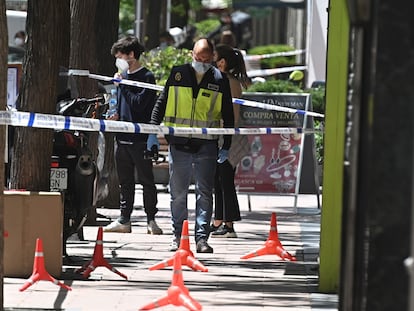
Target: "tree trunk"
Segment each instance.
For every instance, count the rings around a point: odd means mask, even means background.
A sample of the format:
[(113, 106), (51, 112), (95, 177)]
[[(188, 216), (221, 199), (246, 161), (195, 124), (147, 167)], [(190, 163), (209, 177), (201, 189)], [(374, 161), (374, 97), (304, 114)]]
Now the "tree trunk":
[[(97, 41), (97, 58), (98, 62), (97, 73), (112, 77), (117, 70), (114, 64), (115, 59), (110, 52), (113, 43), (118, 39), (119, 17), (119, 1), (115, 0), (110, 1), (98, 1), (97, 13), (95, 27), (97, 33), (105, 33), (105, 35)], [(119, 183), (116, 169), (115, 169), (114, 146), (114, 133), (104, 133), (105, 139), (105, 160), (103, 169), (100, 176), (105, 179), (108, 185), (109, 192), (107, 197), (97, 202), (97, 206), (118, 207), (119, 205)]]
[(160, 14), (162, 6), (161, 5), (161, 0), (154, 0), (148, 1), (148, 5), (146, 8), (146, 12), (144, 21), (145, 23), (145, 38), (139, 38), (142, 43), (143, 41), (147, 50), (153, 49), (159, 45), (160, 21)]
[[(0, 199), (0, 253), (3, 257), (4, 249), (4, 208), (3, 185), (5, 184), (4, 177), (4, 157), (5, 135), (5, 125), (0, 125)], [(7, 68), (8, 40), (5, 0), (0, 0), (0, 68)], [(3, 73), (0, 77), (0, 102), (7, 103), (7, 74), (4, 70)], [(3, 260), (0, 260), (0, 311), (3, 311), (4, 301), (3, 279), (4, 275)], [(5, 104), (3, 104), (0, 110), (5, 110)]]
[[(96, 48), (95, 20), (97, 5), (97, 0), (71, 0), (70, 4), (71, 8), (71, 42), (70, 59), (69, 64), (72, 69), (87, 69), (92, 73), (96, 72), (97, 67)], [(98, 91), (98, 81), (86, 77), (74, 77), (79, 91), (78, 97), (90, 98), (96, 95)], [(88, 137), (88, 145), (95, 160), (97, 153), (97, 132), (87, 133)], [(96, 219), (96, 208), (91, 208), (88, 213), (88, 223), (93, 224)]]
[(170, 14), (170, 27), (178, 27), (182, 28), (188, 25), (188, 12), (190, 8), (189, 1), (187, 0), (172, 0), (171, 5), (171, 11), (167, 12), (166, 2), (159, 0), (153, 0), (151, 1), (145, 1), (143, 6), (144, 16), (144, 37), (139, 39), (145, 46), (146, 50), (151, 50), (159, 45), (159, 34), (164, 31), (165, 31), (167, 15)]
[[(54, 114), (55, 112), (57, 93), (57, 84), (59, 73), (59, 62), (61, 51), (67, 48), (65, 40), (69, 34), (65, 33), (65, 22), (69, 13), (68, 1), (42, 0), (28, 0), (27, 28), (28, 36), (26, 56), (24, 61), (22, 82), (18, 102), (18, 110), (25, 111)], [(16, 128), (11, 169), (11, 188), (24, 189), (35, 191), (50, 191), (50, 162), (52, 151), (53, 130), (49, 129), (21, 128)]]
[(95, 31), (99, 36), (99, 40), (96, 41), (97, 70), (99, 74), (112, 76), (116, 71), (115, 60), (111, 53), (111, 48), (114, 42), (118, 39), (119, 17), (119, 0), (111, 0), (109, 1), (98, 1), (96, 12), (97, 12), (95, 26)]
[[(71, 10), (71, 39), (70, 60), (69, 62), (70, 68), (77, 69), (87, 69), (91, 72), (96, 72), (97, 67), (96, 52), (95, 20), (97, 0), (90, 0), (86, 1), (82, 0), (71, 0), (70, 4)], [(79, 92), (79, 97), (92, 97), (98, 92), (98, 86), (97, 81), (86, 77), (75, 77)]]

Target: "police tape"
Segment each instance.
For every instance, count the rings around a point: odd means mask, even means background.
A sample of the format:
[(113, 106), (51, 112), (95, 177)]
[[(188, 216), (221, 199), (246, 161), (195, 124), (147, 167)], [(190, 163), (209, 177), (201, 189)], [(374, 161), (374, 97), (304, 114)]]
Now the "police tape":
[(277, 57), (284, 56), (293, 56), (302, 54), (306, 52), (306, 50), (301, 49), (303, 50), (298, 50), (282, 52), (278, 52), (266, 54), (254, 55), (246, 55), (243, 57), (245, 61), (254, 60), (259, 60), (267, 58)]
[(298, 70), (307, 70), (308, 66), (294, 66), (290, 67), (286, 67), (270, 69), (263, 69), (251, 70), (247, 73), (249, 77), (260, 77), (273, 75), (282, 73), (291, 72)]
[(78, 117), (74, 117), (46, 114), (29, 112), (7, 111), (0, 111), (0, 125), (7, 125), (19, 127), (25, 127), (40, 128), (58, 130), (72, 130), (94, 132), (129, 133), (140, 134), (152, 134), (185, 135), (193, 134), (204, 135), (249, 135), (272, 134), (310, 134), (322, 131), (321, 130), (298, 128), (289, 128), (285, 127), (273, 128), (207, 128), (173, 127), (121, 121), (95, 119)]
[[(238, 104), (251, 107), (255, 107), (263, 109), (272, 110), (274, 110), (270, 108), (274, 107), (274, 105), (257, 102), (241, 99), (234, 98), (233, 101), (234, 104)], [(302, 110), (291, 108), (286, 107), (278, 106), (278, 111), (292, 113), (300, 115), (305, 115), (317, 117), (324, 117), (324, 115), (319, 113)], [(291, 95), (297, 95), (299, 94), (293, 93), (288, 94)]]
[[(92, 74), (87, 70), (71, 69), (68, 71), (68, 75), (81, 76), (85, 76), (93, 79), (110, 82), (114, 82), (126, 85), (145, 88), (152, 89), (157, 91), (161, 91), (165, 88), (159, 85), (125, 79), (116, 79), (112, 77), (102, 75)], [(292, 113), (297, 113), (297, 114), (324, 118), (324, 115), (319, 113), (303, 110), (284, 107), (280, 106), (261, 103), (237, 98), (233, 98), (233, 103), (236, 104), (252, 107), (270, 110), (287, 112)], [(299, 70), (303, 69), (294, 69), (303, 67), (305, 66), (288, 67), (293, 69), (290, 71)], [(279, 71), (285, 68), (278, 68)]]
[(158, 91), (163, 91), (164, 87), (159, 85), (142, 82), (132, 80), (122, 79), (117, 79), (101, 75), (93, 74), (89, 74), (90, 78), (98, 80), (114, 82), (131, 86), (146, 88), (151, 89)]

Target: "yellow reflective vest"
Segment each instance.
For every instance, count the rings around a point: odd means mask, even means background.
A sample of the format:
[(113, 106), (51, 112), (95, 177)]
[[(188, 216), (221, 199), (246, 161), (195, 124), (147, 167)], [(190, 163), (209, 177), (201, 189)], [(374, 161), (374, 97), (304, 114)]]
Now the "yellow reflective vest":
[[(201, 82), (197, 84), (193, 70), (189, 64), (174, 68), (167, 83), (168, 86), (167, 101), (164, 118), (164, 125), (174, 127), (219, 128), (222, 117), (223, 93), (229, 91), (228, 81), (223, 76), (216, 68), (211, 68), (205, 73)], [(213, 140), (218, 139), (217, 135), (201, 135), (193, 134), (191, 135), (179, 135), (181, 136)]]

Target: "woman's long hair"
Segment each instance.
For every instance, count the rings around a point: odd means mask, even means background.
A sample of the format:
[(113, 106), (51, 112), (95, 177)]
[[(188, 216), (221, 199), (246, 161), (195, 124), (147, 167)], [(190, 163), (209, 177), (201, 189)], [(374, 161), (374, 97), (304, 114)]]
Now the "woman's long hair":
[(241, 83), (244, 88), (247, 88), (249, 81), (249, 79), (246, 72), (246, 68), (244, 60), (241, 51), (228, 45), (224, 44), (218, 44), (215, 49), (217, 56), (216, 62), (223, 58), (226, 62), (225, 72), (236, 79)]

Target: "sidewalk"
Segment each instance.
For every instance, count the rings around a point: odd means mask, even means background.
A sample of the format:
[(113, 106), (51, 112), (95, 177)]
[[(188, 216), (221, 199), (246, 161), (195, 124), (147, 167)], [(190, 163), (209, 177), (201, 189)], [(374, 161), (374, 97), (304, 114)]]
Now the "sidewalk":
[[(208, 272), (196, 272), (183, 265), (182, 270), (185, 285), (193, 298), (203, 306), (203, 310), (330, 310), (337, 310), (337, 295), (322, 294), (318, 293), (318, 266), (317, 259), (319, 247), (320, 215), (315, 195), (300, 195), (298, 199), (298, 211), (294, 214), (293, 197), (275, 196), (251, 196), (252, 211), (248, 211), (248, 200), (246, 195), (239, 195), (243, 221), (235, 223), (238, 239), (209, 238), (209, 243), (214, 249), (214, 254), (196, 254), (193, 231), (194, 221), (194, 194), (189, 194), (190, 216), (189, 214), (190, 246), (196, 258), (208, 268)], [(58, 279), (71, 287), (73, 291), (67, 291), (50, 282), (42, 281), (36, 283), (23, 292), (18, 291), (27, 279), (11, 278), (4, 278), (4, 310), (66, 310), (70, 311), (111, 310), (137, 310), (148, 303), (165, 295), (172, 279), (172, 267), (149, 272), (148, 268), (158, 262), (171, 257), (174, 253), (168, 251), (171, 235), (168, 193), (159, 193), (157, 221), (164, 231), (164, 235), (158, 236), (146, 235), (146, 217), (142, 207), (141, 191), (137, 189), (136, 208), (133, 213), (133, 226), (131, 234), (103, 233), (104, 256), (112, 266), (128, 277), (128, 281), (106, 268), (99, 267), (93, 271), (89, 279), (85, 280), (73, 271), (92, 259), (98, 227), (88, 226), (84, 228), (85, 241), (73, 241), (68, 243), (67, 251), (73, 261), (64, 264), (64, 271)], [(282, 261), (275, 255), (257, 257), (247, 260), (240, 260), (241, 256), (262, 246), (269, 235), (271, 212), (276, 212), (279, 238), (285, 249), (297, 258), (297, 262)], [(99, 208), (97, 213), (107, 218), (97, 219), (103, 223), (109, 218), (115, 219), (120, 212), (116, 209)], [(169, 305), (154, 310), (187, 310), (186, 308)]]

